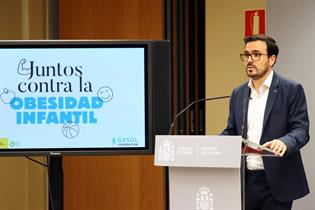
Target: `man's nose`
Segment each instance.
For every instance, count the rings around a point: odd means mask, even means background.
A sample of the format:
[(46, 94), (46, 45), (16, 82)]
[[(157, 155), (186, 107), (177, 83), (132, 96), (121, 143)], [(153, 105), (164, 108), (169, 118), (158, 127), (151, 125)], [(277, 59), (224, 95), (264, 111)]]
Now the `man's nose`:
[(248, 58), (247, 62), (251, 62), (252, 64), (253, 60), (251, 54)]

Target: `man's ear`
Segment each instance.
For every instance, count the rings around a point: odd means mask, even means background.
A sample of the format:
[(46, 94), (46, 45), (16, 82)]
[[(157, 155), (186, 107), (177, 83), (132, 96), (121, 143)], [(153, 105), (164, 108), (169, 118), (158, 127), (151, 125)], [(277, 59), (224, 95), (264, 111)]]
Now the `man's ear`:
[(274, 55), (273, 55), (269, 57), (270, 63), (272, 67), (276, 62), (277, 60), (277, 57)]

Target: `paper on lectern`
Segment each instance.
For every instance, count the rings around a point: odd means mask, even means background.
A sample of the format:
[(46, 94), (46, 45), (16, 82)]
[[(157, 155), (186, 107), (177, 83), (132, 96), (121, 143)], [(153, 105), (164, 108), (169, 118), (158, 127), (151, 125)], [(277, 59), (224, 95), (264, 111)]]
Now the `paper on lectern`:
[(262, 145), (256, 143), (245, 139), (242, 140), (242, 141), (244, 145), (242, 148), (242, 153), (245, 154), (251, 154), (266, 155), (270, 155), (275, 156), (275, 155), (271, 149)]

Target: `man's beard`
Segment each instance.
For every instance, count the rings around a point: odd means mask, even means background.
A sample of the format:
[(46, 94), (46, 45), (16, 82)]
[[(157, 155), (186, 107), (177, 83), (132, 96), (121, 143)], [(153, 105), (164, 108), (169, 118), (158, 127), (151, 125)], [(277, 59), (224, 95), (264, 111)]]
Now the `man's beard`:
[[(251, 69), (248, 69), (248, 66), (246, 69), (246, 73), (248, 77), (254, 80), (257, 80), (263, 77), (267, 74), (268, 70), (268, 68), (262, 69), (263, 70), (258, 70), (256, 66), (250, 65), (252, 66)], [(252, 73), (255, 72), (257, 73)]]

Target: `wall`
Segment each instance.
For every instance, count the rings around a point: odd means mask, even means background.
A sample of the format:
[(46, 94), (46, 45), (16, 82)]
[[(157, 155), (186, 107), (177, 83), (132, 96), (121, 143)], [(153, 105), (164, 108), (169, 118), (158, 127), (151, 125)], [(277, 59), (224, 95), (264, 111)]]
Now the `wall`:
[(315, 117), (315, 85), (314, 81), (315, 77), (315, 39), (315, 25), (314, 21), (315, 17), (315, 2), (308, 0), (301, 0), (281, 1), (267, 0), (267, 33), (276, 39), (280, 48), (279, 59), (274, 69), (285, 76), (301, 83), (304, 87), (307, 99), (310, 122), (310, 134), (311, 138), (309, 143), (302, 149), (303, 160), (306, 171), (309, 184), (311, 188), (311, 194), (301, 199), (294, 202), (294, 209), (299, 210), (311, 210), (315, 209), (315, 167), (314, 163), (315, 155), (315, 141), (314, 143), (315, 129), (314, 123)]
[[(42, 210), (47, 209), (47, 172), (45, 168), (23, 157), (0, 157), (1, 172), (0, 175), (0, 210)], [(43, 39), (46, 37), (46, 27), (45, 23), (46, 17), (46, 10), (45, 5), (46, 1), (36, 0), (11, 0), (9, 1), (0, 1), (0, 24), (1, 28), (0, 33), (0, 40)], [(38, 157), (37, 160), (45, 162), (45, 158)]]
[[(159, 210), (163, 209), (164, 202), (163, 181), (163, 168), (153, 166), (153, 155), (132, 155), (128, 156), (99, 156), (63, 157), (64, 183), (64, 210)], [(131, 1), (119, 0), (63, 0), (59, 2), (60, 24), (59, 30), (60, 39), (162, 39), (163, 29), (163, 19), (162, 0), (135, 0)]]
[[(244, 35), (244, 9), (250, 9), (265, 8), (265, 0), (222, 1), (220, 0), (208, 0), (206, 3), (206, 97), (212, 97), (216, 96), (231, 95), (232, 89), (248, 80), (243, 65), (238, 55), (243, 51), (244, 47), (243, 41)], [(206, 135), (210, 134), (214, 135), (219, 133), (225, 128), (228, 114), (228, 104), (229, 100), (226, 99), (221, 101), (211, 101), (206, 104)]]
[(21, 39), (22, 37), (22, 6), (20, 0), (14, 0), (10, 1), (1, 1), (0, 4), (0, 27), (1, 25), (0, 39)]
[(134, 0), (129, 2), (121, 0), (92, 0), (88, 1), (84, 0), (63, 0), (59, 2), (60, 22), (60, 38), (63, 39), (162, 39), (162, 23), (163, 19), (162, 14), (162, 0)]

